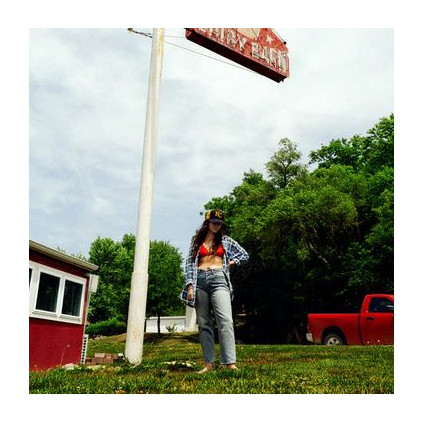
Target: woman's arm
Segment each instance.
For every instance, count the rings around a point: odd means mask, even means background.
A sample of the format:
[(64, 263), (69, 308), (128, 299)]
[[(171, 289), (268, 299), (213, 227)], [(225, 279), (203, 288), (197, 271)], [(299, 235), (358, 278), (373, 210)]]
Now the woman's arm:
[(240, 265), (243, 263), (248, 261), (249, 257), (249, 256), (246, 250), (237, 242), (229, 237), (226, 237), (227, 245), (227, 251), (230, 265)]
[(186, 257), (185, 264), (184, 272), (185, 274), (185, 279), (186, 287), (193, 284), (194, 273), (195, 261), (196, 263), (195, 256), (193, 259), (193, 255), (194, 243), (193, 240), (190, 246), (188, 256)]

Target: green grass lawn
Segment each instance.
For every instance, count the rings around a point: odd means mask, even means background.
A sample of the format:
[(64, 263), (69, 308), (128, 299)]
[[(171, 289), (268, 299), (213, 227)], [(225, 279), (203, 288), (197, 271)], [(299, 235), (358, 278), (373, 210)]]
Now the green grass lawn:
[[(334, 394), (372, 393), (389, 394), (394, 392), (394, 346), (343, 346), (281, 345), (237, 345), (238, 366), (241, 370), (234, 372), (226, 369), (218, 364), (213, 372), (200, 375), (194, 371), (202, 368), (201, 348), (194, 334), (176, 333), (159, 336), (147, 335), (144, 344), (142, 365), (133, 366), (125, 362), (115, 363), (113, 365), (79, 366), (72, 370), (56, 369), (44, 372), (29, 372), (29, 393), (118, 394), (130, 393), (135, 394), (194, 394), (198, 393), (241, 394), (313, 394), (317, 393)], [(118, 353), (125, 351), (125, 335), (108, 337), (89, 341), (88, 356), (96, 352)], [(192, 367), (186, 365), (187, 360)]]

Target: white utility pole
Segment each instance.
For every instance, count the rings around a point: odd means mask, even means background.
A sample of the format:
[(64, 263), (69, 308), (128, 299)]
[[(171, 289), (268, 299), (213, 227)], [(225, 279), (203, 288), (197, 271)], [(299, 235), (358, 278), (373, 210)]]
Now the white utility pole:
[(158, 126), (159, 100), (164, 44), (164, 28), (153, 29), (151, 58), (148, 93), (142, 166), (136, 241), (134, 264), (131, 286), (125, 352), (125, 356), (130, 363), (137, 365), (141, 363), (142, 358), (148, 282), (148, 268), (151, 230), (153, 194)]

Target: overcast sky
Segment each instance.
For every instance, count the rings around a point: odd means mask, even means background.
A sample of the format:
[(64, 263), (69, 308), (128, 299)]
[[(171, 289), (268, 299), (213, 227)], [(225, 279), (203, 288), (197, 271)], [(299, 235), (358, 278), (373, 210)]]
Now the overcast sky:
[[(310, 152), (336, 138), (349, 138), (356, 134), (364, 134), (382, 118), (393, 112), (393, 29), (311, 29), (275, 28), (279, 35), (286, 40), (290, 59), (290, 77), (280, 84), (248, 70), (229, 65), (229, 61), (185, 39), (183, 28), (166, 30), (161, 90), (157, 158), (154, 192), (152, 239), (170, 241), (186, 256), (191, 237), (202, 221), (203, 205), (213, 197), (226, 195), (241, 182), (244, 173), (251, 168), (266, 175), (264, 166), (278, 146), (278, 141), (285, 136), (297, 143), (306, 164)], [(31, 239), (55, 248), (60, 247), (70, 253), (87, 255), (92, 241), (99, 236), (120, 240), (124, 234), (136, 231), (151, 43), (151, 38), (129, 33), (124, 29), (30, 29), (29, 36), (30, 117), (29, 123), (29, 235)], [(140, 31), (151, 32), (152, 28), (135, 28)]]

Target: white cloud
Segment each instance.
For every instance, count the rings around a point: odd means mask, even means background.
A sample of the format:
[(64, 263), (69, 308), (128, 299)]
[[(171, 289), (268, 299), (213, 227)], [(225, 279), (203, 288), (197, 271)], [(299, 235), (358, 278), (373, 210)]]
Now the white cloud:
[[(393, 32), (385, 29), (277, 29), (289, 46), (291, 77), (279, 84), (254, 73), (166, 44), (162, 77), (152, 237), (175, 243), (185, 253), (191, 236), (201, 221), (199, 214), (204, 203), (213, 197), (226, 195), (240, 182), (244, 172), (252, 168), (263, 173), (265, 163), (276, 149), (280, 138), (287, 137), (298, 143), (306, 162), (309, 152), (332, 139), (365, 132), (380, 119), (393, 111)], [(137, 215), (151, 39), (127, 33), (125, 29), (93, 30), (70, 29), (52, 30), (33, 29), (30, 35), (30, 237), (53, 246), (60, 246), (72, 253), (87, 253), (91, 241), (98, 236), (120, 239), (125, 232), (135, 232)], [(215, 58), (224, 59), (182, 38), (166, 38), (170, 42)], [(184, 30), (166, 30), (167, 35), (184, 36)]]

